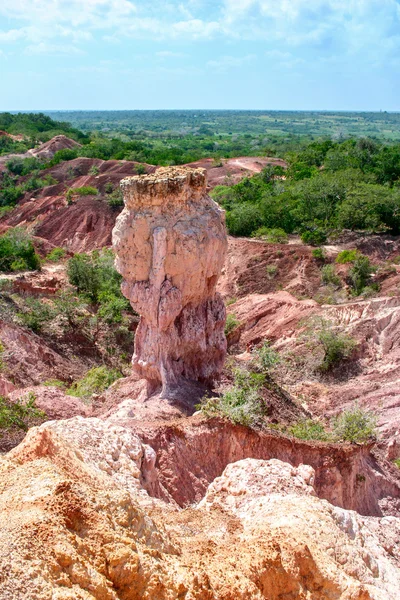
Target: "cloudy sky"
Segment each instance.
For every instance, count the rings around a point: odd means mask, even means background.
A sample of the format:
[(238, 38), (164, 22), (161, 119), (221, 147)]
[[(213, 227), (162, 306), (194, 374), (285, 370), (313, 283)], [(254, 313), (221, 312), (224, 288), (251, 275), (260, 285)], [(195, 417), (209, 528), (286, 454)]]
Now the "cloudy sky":
[(400, 0), (190, 0), (183, 2), (152, 0), (0, 0), (0, 110), (53, 109), (147, 109), (168, 108), (319, 109), (355, 110), (400, 110)]

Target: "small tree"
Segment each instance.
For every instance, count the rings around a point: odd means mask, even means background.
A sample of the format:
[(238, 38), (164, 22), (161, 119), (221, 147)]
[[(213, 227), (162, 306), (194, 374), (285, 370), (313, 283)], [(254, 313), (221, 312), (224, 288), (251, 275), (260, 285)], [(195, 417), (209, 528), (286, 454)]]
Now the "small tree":
[(377, 421), (376, 417), (373, 413), (363, 410), (356, 405), (351, 409), (341, 412), (337, 417), (333, 419), (332, 424), (333, 430), (336, 438), (341, 441), (348, 441), (352, 443), (364, 443), (376, 438), (377, 434), (376, 429)]
[(363, 255), (361, 255), (356, 258), (352, 267), (349, 272), (349, 278), (355, 295), (360, 295), (365, 287), (369, 284), (374, 269), (372, 266), (368, 257)]

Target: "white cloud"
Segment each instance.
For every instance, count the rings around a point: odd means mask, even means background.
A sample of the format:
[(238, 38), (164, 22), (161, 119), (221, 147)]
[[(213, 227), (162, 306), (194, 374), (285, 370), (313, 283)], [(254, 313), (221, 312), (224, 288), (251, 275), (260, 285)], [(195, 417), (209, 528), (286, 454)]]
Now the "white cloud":
[[(182, 40), (189, 43), (199, 40), (215, 39), (257, 41), (265, 42), (283, 52), (291, 47), (317, 49), (319, 54), (359, 55), (372, 62), (397, 58), (400, 47), (400, 0), (193, 0), (146, 0), (7, 0), (0, 3), (0, 15), (6, 16), (13, 25), (10, 30), (0, 32), (0, 44), (25, 42), (31, 45), (45, 44), (60, 45), (61, 50), (70, 45), (76, 48), (83, 47), (91, 42), (96, 36), (109, 43), (117, 43), (127, 38), (156, 40)], [(305, 59), (301, 55), (287, 60), (300, 62)], [(167, 58), (167, 54), (158, 53), (159, 58)]]
[(166, 58), (179, 58), (184, 57), (187, 55), (181, 52), (177, 52), (166, 50), (163, 51), (159, 51), (155, 53), (156, 56), (163, 59)]
[(256, 56), (253, 54), (249, 54), (244, 56), (239, 57), (235, 56), (223, 56), (215, 60), (211, 60), (207, 62), (207, 66), (215, 70), (225, 70), (231, 68), (235, 68), (240, 67), (244, 64), (255, 60)]
[(28, 54), (47, 54), (55, 56), (67, 56), (78, 55), (83, 54), (83, 51), (75, 46), (69, 45), (52, 44), (45, 42), (41, 42), (37, 44), (32, 44), (26, 47), (25, 52)]

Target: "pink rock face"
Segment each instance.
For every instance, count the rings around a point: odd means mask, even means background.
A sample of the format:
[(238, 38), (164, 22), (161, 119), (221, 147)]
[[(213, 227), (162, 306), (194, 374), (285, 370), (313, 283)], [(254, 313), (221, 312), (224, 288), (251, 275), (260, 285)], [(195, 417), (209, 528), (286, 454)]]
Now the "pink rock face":
[(188, 383), (199, 382), (209, 387), (221, 372), (226, 353), (224, 327), (226, 315), (223, 300), (216, 292), (216, 286), (225, 258), (227, 242), (224, 213), (206, 193), (206, 175), (204, 169), (171, 167), (158, 169), (155, 174), (126, 178), (120, 183), (124, 194), (125, 208), (118, 218), (113, 233), (113, 244), (117, 254), (116, 267), (123, 277), (122, 291), (142, 318), (135, 336), (135, 353), (132, 361), (134, 369), (140, 376), (162, 385), (162, 398), (174, 398)]

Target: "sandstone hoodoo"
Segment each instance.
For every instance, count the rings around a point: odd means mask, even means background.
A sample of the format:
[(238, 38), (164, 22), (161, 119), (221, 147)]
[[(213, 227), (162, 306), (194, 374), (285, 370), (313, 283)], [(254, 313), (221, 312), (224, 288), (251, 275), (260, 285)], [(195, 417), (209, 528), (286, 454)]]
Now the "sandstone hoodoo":
[(155, 174), (125, 178), (121, 183), (124, 196), (125, 207), (117, 220), (113, 233), (113, 244), (117, 254), (116, 267), (123, 277), (122, 291), (142, 318), (135, 336), (135, 351), (132, 362), (135, 371), (142, 377), (163, 387), (161, 397), (169, 399), (177, 398), (198, 383), (209, 387), (221, 372), (226, 354), (226, 343), (224, 328), (226, 314), (223, 300), (215, 289), (225, 258), (227, 243), (224, 213), (206, 193), (206, 170), (177, 167), (160, 168)]

